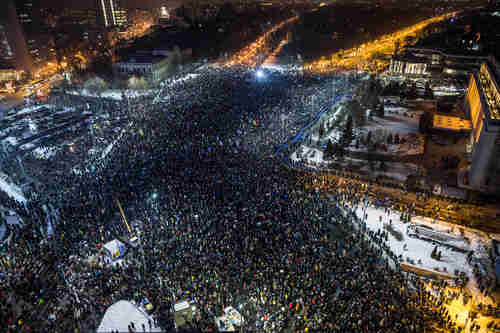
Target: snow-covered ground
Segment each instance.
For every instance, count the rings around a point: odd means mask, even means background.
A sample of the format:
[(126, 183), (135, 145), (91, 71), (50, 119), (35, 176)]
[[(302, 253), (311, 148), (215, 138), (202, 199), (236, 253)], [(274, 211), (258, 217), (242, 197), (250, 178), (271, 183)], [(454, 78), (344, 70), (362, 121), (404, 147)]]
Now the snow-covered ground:
[(155, 102), (157, 101), (160, 95), (163, 101), (167, 101), (170, 99), (170, 95), (168, 92), (168, 88), (171, 88), (178, 84), (182, 83), (189, 80), (194, 79), (200, 76), (200, 74), (194, 73), (189, 73), (179, 78), (171, 79), (161, 83), (162, 90), (161, 90), (159, 95), (157, 97)]
[[(134, 98), (144, 96), (148, 96), (156, 93), (159, 91), (156, 89), (127, 89), (123, 90), (117, 89), (109, 89), (105, 90), (98, 95), (86, 89), (79, 90), (74, 90), (68, 91), (69, 94), (85, 96), (92, 97), (98, 97), (107, 98), (117, 100), (122, 100), (123, 95), (122, 92), (129, 98)], [(182, 77), (170, 80), (167, 80), (160, 85), (163, 87), (171, 87), (179, 83), (198, 77), (200, 74), (193, 73), (189, 73)]]
[(172, 86), (181, 82), (183, 82), (197, 77), (201, 75), (200, 74), (194, 73), (189, 73), (182, 77), (171, 80), (167, 80), (162, 86)]
[(10, 136), (6, 138), (5, 141), (11, 145), (14, 146), (16, 145), (18, 141), (16, 137), (14, 137)]
[(315, 148), (308, 147), (307, 145), (301, 145), (299, 149), (295, 152), (292, 153), (291, 157), (290, 157), (292, 161), (297, 162), (301, 159), (305, 160), (308, 164), (314, 164), (318, 166), (320, 166), (325, 162), (323, 156), (324, 158), (324, 153), (322, 150)]
[[(367, 121), (365, 125), (359, 128), (354, 128), (354, 135), (356, 139), (345, 149), (350, 152), (357, 153), (367, 153), (372, 152), (377, 154), (402, 156), (423, 154), (424, 148), (424, 136), (418, 132), (418, 121), (422, 111), (410, 111), (404, 106), (386, 106), (385, 111), (386, 116), (382, 118), (374, 116)], [(320, 140), (319, 134), (320, 132), (317, 126), (310, 131), (309, 138), (290, 155), (290, 159), (294, 162), (303, 161), (307, 166), (326, 168), (329, 162), (323, 159), (327, 141), (339, 142), (343, 134), (343, 127), (334, 128), (326, 132), (326, 128), (331, 128), (331, 125), (345, 116), (345, 107), (341, 102), (336, 108), (335, 112), (326, 113), (318, 123), (324, 126), (325, 132)], [(417, 166), (409, 163), (401, 163), (385, 162), (385, 167), (382, 171), (378, 168), (371, 169), (366, 160), (345, 157), (340, 164), (346, 164), (357, 165), (360, 169), (374, 174), (391, 178), (401, 181), (405, 181), (409, 175), (417, 173)], [(364, 143), (367, 137), (370, 132), (370, 149)], [(309, 147), (313, 144), (317, 146), (321, 143), (322, 149)], [(388, 143), (388, 135), (392, 136), (392, 143)], [(395, 143), (396, 135), (400, 141)], [(373, 152), (373, 143), (377, 144)], [(309, 139), (310, 144), (306, 145)]]
[[(38, 110), (42, 108), (52, 108), (55, 106), (48, 104), (41, 104), (37, 105), (34, 105), (26, 107), (16, 113), (16, 115), (20, 115), (30, 113)], [(8, 119), (9, 119), (9, 117), (5, 117)]]
[[(467, 252), (477, 247), (478, 238), (472, 239), (470, 245), (460, 234), (457, 227), (452, 234), (449, 227), (445, 227), (422, 218), (416, 218), (412, 219), (411, 223), (419, 225), (424, 225), (435, 230), (435, 240), (426, 240), (419, 238), (409, 237), (407, 231), (410, 223), (404, 223), (400, 221), (400, 215), (392, 211), (386, 214), (383, 210), (372, 207), (366, 209), (367, 218), (366, 223), (368, 229), (375, 231), (379, 230), (384, 231), (384, 224), (389, 224), (392, 219), (392, 228), (402, 236), (403, 240), (398, 240), (393, 233), (389, 232), (388, 244), (396, 255), (402, 255), (403, 259), (402, 263), (415, 266), (429, 270), (454, 275), (455, 271), (462, 271), (471, 276), (472, 270), (466, 259)], [(431, 254), (436, 245), (442, 254), (441, 260), (431, 259)], [(443, 243), (462, 249), (462, 252), (445, 246), (439, 246), (439, 239)], [(363, 209), (360, 207), (355, 211), (359, 217), (363, 217)]]
[[(419, 115), (414, 118), (409, 118), (403, 115), (391, 115), (388, 119), (375, 117), (359, 130), (356, 135), (364, 137), (371, 131), (372, 138), (371, 142), (378, 142), (382, 143), (387, 147), (387, 151), (379, 149), (375, 153), (384, 154), (410, 155), (423, 154), (424, 144), (424, 136), (418, 133), (418, 123)], [(393, 142), (396, 134), (402, 139), (404, 139), (404, 143), (394, 144), (396, 143), (388, 144), (386, 138), (390, 133), (393, 138)], [(368, 150), (366, 146), (362, 145), (356, 148), (353, 141), (348, 149), (349, 151), (362, 151), (366, 152)]]
[(32, 153), (36, 158), (48, 160), (49, 159), (56, 155), (56, 153), (61, 149), (58, 147), (50, 146), (52, 147), (39, 147), (33, 150)]
[[(128, 325), (133, 322), (137, 332), (143, 332), (142, 326), (144, 323), (147, 332), (161, 332), (160, 328), (154, 326), (152, 318), (148, 314), (141, 310), (129, 301), (122, 300), (113, 304), (107, 309), (101, 322), (97, 330), (98, 333), (109, 333), (117, 330), (120, 332), (129, 332)], [(153, 325), (150, 331), (148, 320), (151, 320)]]
[[(480, 291), (473, 270), (474, 262), (488, 259), (492, 244), (491, 239), (500, 239), (500, 235), (492, 234), (486, 234), (476, 230), (454, 225), (446, 222), (423, 217), (413, 217), (409, 223), (400, 222), (400, 213), (392, 211), (386, 213), (383, 208), (367, 207), (369, 208), (358, 207), (355, 211), (358, 217), (363, 218), (365, 213), (367, 214), (366, 223), (368, 229), (373, 231), (382, 230), (387, 230), (384, 225), (390, 224), (393, 231), (388, 231), (388, 244), (393, 252), (398, 256), (402, 256), (401, 263), (453, 277), (459, 272), (464, 272), (470, 279), (466, 286), (467, 291), (472, 295), (473, 302), (464, 305), (461, 298), (452, 301), (450, 305), (445, 305), (453, 315), (458, 314), (456, 321), (459, 325), (465, 325), (467, 316), (471, 310), (475, 310), (472, 304), (476, 305), (482, 303), (486, 305), (491, 304), (495, 306), (496, 302), (489, 296), (485, 296)], [(479, 333), (492, 333), (486, 326), (491, 321), (493, 317), (486, 317), (479, 314), (476, 320), (481, 326)], [(424, 231), (420, 238), (410, 237), (408, 231), (409, 225), (418, 226)], [(441, 260), (436, 260), (430, 256), (436, 245), (441, 253)], [(474, 251), (473, 262), (469, 263), (466, 258), (469, 251)], [(466, 327), (471, 326), (469, 321)]]
[(21, 189), (16, 185), (8, 182), (4, 179), (0, 178), (0, 190), (4, 191), (7, 195), (16, 200), (22, 203), (26, 203), (26, 199)]
[[(335, 161), (335, 163), (348, 167), (357, 167), (362, 172), (369, 173), (375, 177), (380, 176), (384, 176), (389, 178), (398, 180), (403, 182), (407, 180), (408, 176), (417, 174), (418, 169), (418, 165), (411, 163), (389, 162), (385, 162), (385, 169), (381, 170), (378, 161), (372, 171), (369, 164), (366, 160), (348, 157), (344, 157), (342, 161)], [(290, 155), (290, 160), (296, 163), (300, 161), (304, 162), (306, 166), (313, 168), (328, 168), (329, 161), (324, 160), (324, 151), (316, 148), (312, 148), (304, 144)]]
[[(122, 90), (118, 89), (109, 89), (104, 91), (98, 95), (91, 92), (86, 89), (79, 90), (72, 90), (67, 92), (70, 94), (91, 97), (99, 97), (113, 99), (118, 100), (122, 100)], [(125, 95), (130, 98), (135, 98), (137, 97), (151, 95), (155, 90), (138, 90), (128, 89), (124, 91)]]

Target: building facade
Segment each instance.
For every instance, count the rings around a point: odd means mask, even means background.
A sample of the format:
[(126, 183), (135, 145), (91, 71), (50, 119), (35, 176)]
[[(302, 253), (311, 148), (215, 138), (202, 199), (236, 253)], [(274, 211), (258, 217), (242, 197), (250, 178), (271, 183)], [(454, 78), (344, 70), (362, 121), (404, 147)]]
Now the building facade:
[(128, 23), (127, 16), (127, 11), (123, 6), (120, 0), (98, 0), (98, 10), (101, 23), (106, 27), (124, 26)]
[(412, 59), (405, 57), (392, 57), (389, 69), (391, 75), (413, 76), (417, 76), (428, 75), (429, 73), (427, 68), (428, 64), (420, 59)]
[(113, 64), (113, 69), (116, 74), (124, 76), (135, 76), (147, 78), (157, 81), (164, 77), (168, 70), (171, 60), (168, 56), (150, 55), (133, 55), (128, 60), (117, 62)]
[(465, 106), (471, 121), (472, 129), (469, 142), (467, 149), (471, 156), (467, 180), (469, 185), (475, 189), (490, 192), (497, 192), (500, 188), (500, 90), (497, 79), (500, 72), (498, 65), (492, 57), (491, 60), (482, 64), (478, 72), (471, 75), (465, 101)]
[(10, 81), (16, 81), (21, 80), (22, 76), (23, 76), (24, 72), (23, 70), (9, 69), (1, 69), (0, 67), (0, 84), (1, 82)]

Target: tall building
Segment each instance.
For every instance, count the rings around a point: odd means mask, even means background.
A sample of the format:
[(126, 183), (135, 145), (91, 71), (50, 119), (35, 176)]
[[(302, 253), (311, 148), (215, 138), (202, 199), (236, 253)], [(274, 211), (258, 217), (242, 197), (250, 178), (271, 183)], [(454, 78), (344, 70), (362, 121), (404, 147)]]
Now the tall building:
[(14, 0), (16, 11), (17, 19), (22, 29), (29, 54), (35, 67), (43, 62), (43, 58), (41, 54), (40, 49), (42, 42), (39, 38), (42, 32), (40, 0)]
[(19, 70), (32, 71), (33, 67), (33, 63), (28, 51), (27, 45), (22, 26), (19, 22), (15, 4), (14, 4), (13, 0), (3, 0), (5, 5), (0, 12), (0, 62), (4, 68), (14, 68)]
[(121, 0), (98, 0), (98, 9), (101, 22), (105, 27), (122, 26), (127, 25), (127, 13), (126, 9), (122, 5)]
[(478, 190), (482, 190), (490, 192), (497, 192), (500, 188), (500, 90), (498, 78), (500, 77), (500, 66), (492, 56), (488, 61), (482, 64), (478, 72), (472, 74), (469, 81), (469, 85), (465, 101), (465, 107), (469, 114), (472, 125), (472, 129), (469, 142), (467, 149), (471, 154), (471, 159), (468, 174), (468, 182), (470, 186)]
[(25, 33), (30, 33), (34, 32), (40, 28), (40, 23), (41, 19), (40, 14), (40, 7), (38, 1), (30, 0), (15, 0), (16, 12), (18, 20), (22, 27)]
[(11, 42), (8, 37), (7, 24), (2, 24), (0, 21), (0, 62), (5, 66), (10, 66), (15, 65), (15, 55), (13, 45), (11, 45)]

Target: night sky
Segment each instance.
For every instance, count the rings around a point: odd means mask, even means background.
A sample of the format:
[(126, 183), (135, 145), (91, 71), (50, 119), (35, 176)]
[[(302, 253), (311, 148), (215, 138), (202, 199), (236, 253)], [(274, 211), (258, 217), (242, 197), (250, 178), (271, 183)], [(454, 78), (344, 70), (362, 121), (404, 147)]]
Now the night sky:
[[(146, 9), (159, 7), (161, 4), (165, 4), (169, 7), (176, 7), (183, 2), (182, 0), (122, 0), (126, 8), (141, 8)], [(42, 3), (46, 6), (56, 7), (63, 8), (67, 7), (76, 8), (94, 8), (98, 5), (96, 0), (42, 0)]]

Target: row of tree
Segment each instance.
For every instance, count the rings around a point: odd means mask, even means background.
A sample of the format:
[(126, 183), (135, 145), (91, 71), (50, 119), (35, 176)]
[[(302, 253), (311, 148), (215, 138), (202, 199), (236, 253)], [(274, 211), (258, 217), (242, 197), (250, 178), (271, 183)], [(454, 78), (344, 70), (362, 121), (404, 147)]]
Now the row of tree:
[[(416, 82), (409, 82), (405, 81), (401, 82), (396, 81), (392, 81), (382, 89), (381, 94), (385, 96), (398, 96), (401, 98), (413, 100), (419, 97), (418, 86), (417, 88)], [(434, 99), (434, 94), (429, 82), (426, 82), (424, 90), (424, 95), (422, 96), (426, 99)]]

